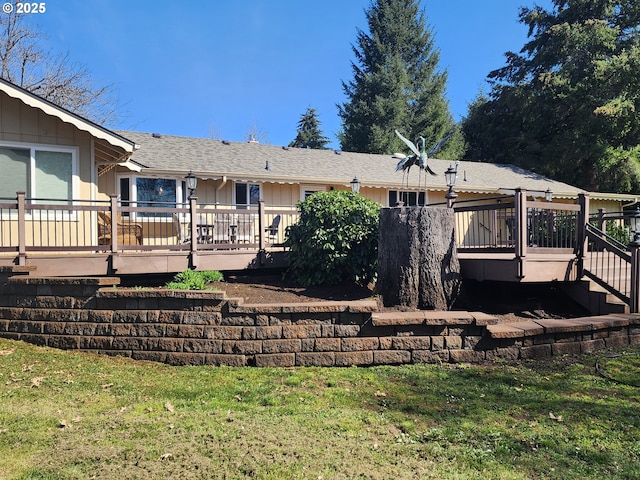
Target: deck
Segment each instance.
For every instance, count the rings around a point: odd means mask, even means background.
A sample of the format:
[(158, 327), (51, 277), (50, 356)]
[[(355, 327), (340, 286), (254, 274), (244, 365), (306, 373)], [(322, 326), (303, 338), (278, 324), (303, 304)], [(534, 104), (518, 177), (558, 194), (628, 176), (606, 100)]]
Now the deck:
[[(22, 192), (13, 199), (0, 199), (0, 267), (27, 269), (30, 275), (58, 277), (157, 274), (171, 274), (188, 269), (207, 270), (237, 270), (279, 268), (286, 266), (286, 228), (298, 221), (296, 208), (268, 206), (261, 200), (257, 205), (241, 206), (200, 204), (195, 197), (184, 204), (137, 205), (120, 201), (115, 195), (106, 201), (62, 201), (26, 198)], [(587, 277), (608, 289), (626, 303), (640, 305), (640, 256), (621, 244), (614, 244), (605, 233), (589, 224), (588, 196), (581, 195), (571, 203), (537, 201), (523, 190), (516, 189), (515, 195), (455, 204), (454, 238), (463, 278), (481, 281), (525, 282), (571, 282)]]

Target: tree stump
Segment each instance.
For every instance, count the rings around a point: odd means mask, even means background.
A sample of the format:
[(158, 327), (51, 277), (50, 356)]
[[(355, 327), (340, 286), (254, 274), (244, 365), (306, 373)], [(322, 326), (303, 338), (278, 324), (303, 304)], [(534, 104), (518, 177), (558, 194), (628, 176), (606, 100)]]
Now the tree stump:
[(460, 293), (461, 285), (460, 266), (455, 245), (454, 229), (455, 219), (453, 210), (448, 208), (428, 207), (402, 207), (381, 209), (378, 250), (378, 275), (377, 288), (382, 297), (385, 306), (398, 306), (419, 309), (449, 310)]

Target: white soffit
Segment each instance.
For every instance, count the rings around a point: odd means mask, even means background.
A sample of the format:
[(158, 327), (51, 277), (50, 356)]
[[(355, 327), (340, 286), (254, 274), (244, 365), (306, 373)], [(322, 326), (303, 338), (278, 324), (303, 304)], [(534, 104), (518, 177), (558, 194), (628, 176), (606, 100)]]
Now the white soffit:
[(50, 102), (7, 81), (0, 79), (0, 89), (8, 95), (21, 101), (28, 106), (38, 109), (49, 115), (56, 117), (62, 121), (73, 125), (79, 129), (87, 132), (96, 138), (104, 140), (114, 146), (122, 148), (126, 152), (131, 153), (138, 148), (135, 143), (69, 111)]

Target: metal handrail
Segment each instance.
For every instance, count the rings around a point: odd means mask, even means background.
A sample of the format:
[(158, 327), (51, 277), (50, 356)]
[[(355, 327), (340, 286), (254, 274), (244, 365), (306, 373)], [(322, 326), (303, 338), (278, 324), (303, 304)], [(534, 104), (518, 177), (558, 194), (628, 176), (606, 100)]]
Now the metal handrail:
[(583, 271), (584, 275), (626, 303), (630, 303), (632, 294), (631, 289), (631, 265), (632, 257), (626, 246), (593, 225), (586, 224), (587, 247), (583, 264)]

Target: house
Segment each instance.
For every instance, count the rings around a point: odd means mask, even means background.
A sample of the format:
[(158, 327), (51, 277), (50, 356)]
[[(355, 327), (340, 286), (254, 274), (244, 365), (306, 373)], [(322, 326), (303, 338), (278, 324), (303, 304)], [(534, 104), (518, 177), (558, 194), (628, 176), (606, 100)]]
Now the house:
[[(176, 272), (188, 268), (241, 268), (274, 264), (287, 226), (296, 221), (296, 203), (317, 191), (348, 189), (357, 178), (361, 194), (386, 207), (401, 201), (406, 205), (445, 205), (448, 188), (444, 173), (454, 162), (438, 159), (427, 160), (437, 176), (426, 175), (413, 167), (407, 176), (394, 170), (397, 162), (392, 156), (296, 148), (126, 131), (110, 131), (0, 78), (0, 228), (0, 266), (21, 265), (37, 267), (39, 275), (90, 275), (116, 273)], [(516, 190), (524, 190), (531, 199), (542, 199), (550, 192), (554, 202), (575, 203), (582, 190), (512, 166), (462, 161), (457, 166), (456, 205), (512, 196)], [(623, 205), (638, 201), (633, 195), (591, 194), (590, 210), (620, 211)], [(510, 219), (496, 217), (482, 235), (504, 229)], [(461, 227), (461, 238), (474, 238), (474, 217)], [(188, 191), (186, 177), (191, 171), (198, 180), (196, 191)]]
[[(404, 200), (405, 205), (444, 203), (448, 189), (444, 173), (455, 162), (429, 158), (429, 164), (437, 176), (426, 175), (414, 166), (406, 179), (403, 173), (394, 171), (398, 160), (389, 155), (366, 154), (326, 150), (315, 150), (266, 145), (254, 142), (242, 143), (158, 134), (124, 131), (118, 133), (141, 147), (131, 154), (132, 160), (147, 167), (138, 173), (117, 169), (101, 179), (101, 191), (117, 191), (121, 196), (136, 200), (135, 183), (144, 188), (146, 182), (178, 181), (166, 194), (168, 201), (176, 201), (175, 192), (184, 194), (184, 189), (179, 183), (190, 170), (199, 178), (197, 193), (199, 203), (241, 206), (255, 204), (260, 197), (269, 205), (291, 206), (315, 192), (337, 189), (350, 189), (352, 180), (356, 178), (360, 184), (360, 194), (384, 206), (395, 206), (398, 200)], [(513, 166), (463, 161), (458, 165), (458, 177), (455, 187), (459, 201), (509, 194), (518, 186), (542, 197), (548, 189), (552, 192), (554, 198), (575, 199), (581, 190), (577, 188)]]
[(82, 199), (93, 199), (97, 197), (97, 176), (107, 170), (117, 167), (139, 171), (143, 168), (130, 160), (130, 156), (137, 147), (134, 142), (121, 136), (0, 78), (0, 168), (3, 174), (0, 178), (0, 197), (15, 197), (17, 191), (24, 191), (29, 198)]

